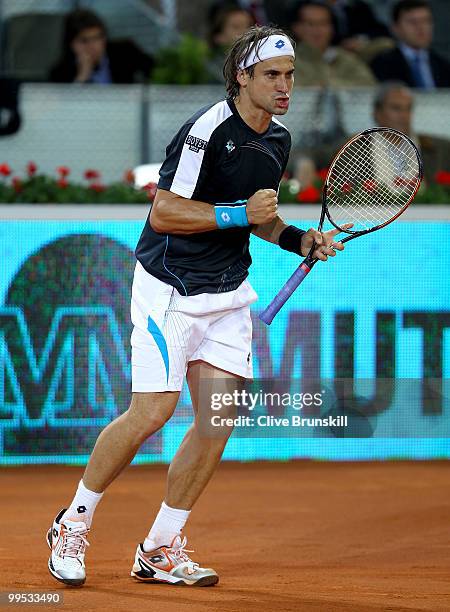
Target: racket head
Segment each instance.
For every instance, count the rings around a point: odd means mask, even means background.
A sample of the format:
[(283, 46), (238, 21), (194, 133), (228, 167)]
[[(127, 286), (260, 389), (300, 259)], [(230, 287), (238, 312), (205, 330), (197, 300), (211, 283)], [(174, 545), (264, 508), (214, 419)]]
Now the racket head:
[[(332, 225), (341, 231), (351, 235), (358, 235), (380, 229), (398, 218), (407, 208), (414, 198), (420, 186), (423, 176), (423, 167), (420, 154), (416, 146), (408, 136), (397, 130), (385, 127), (376, 127), (361, 132), (348, 141), (336, 155), (331, 164), (325, 181), (323, 195), (323, 211)], [(343, 229), (342, 224), (354, 223), (351, 229)]]

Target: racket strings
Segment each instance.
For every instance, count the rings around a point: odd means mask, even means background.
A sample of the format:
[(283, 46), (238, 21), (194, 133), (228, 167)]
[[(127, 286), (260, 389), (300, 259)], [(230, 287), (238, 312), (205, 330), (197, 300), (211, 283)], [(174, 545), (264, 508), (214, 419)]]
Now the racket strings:
[[(353, 190), (352, 197), (335, 201), (334, 204), (339, 210), (340, 216), (347, 218), (349, 214), (349, 206), (354, 208), (350, 213), (352, 215), (351, 222), (359, 222), (364, 225), (364, 229), (380, 224), (385, 217), (389, 218), (394, 215), (388, 214), (388, 210), (380, 208), (380, 202), (370, 198), (367, 193), (361, 190), (354, 189), (353, 183), (346, 189)], [(371, 177), (366, 179), (363, 185), (363, 189), (369, 193), (376, 188), (375, 180)], [(363, 170), (362, 175), (366, 169), (360, 164), (353, 164), (359, 170)], [(336, 211), (333, 211), (332, 216), (337, 217)], [(344, 185), (340, 188), (344, 190)], [(345, 168), (340, 171), (344, 172)]]
[(327, 204), (329, 214), (335, 224), (339, 226), (350, 222), (354, 224), (352, 231), (366, 230), (384, 224), (401, 212), (414, 195), (420, 181), (420, 165), (416, 150), (406, 137), (388, 130), (384, 130), (367, 134), (362, 134), (349, 143), (340, 153), (334, 161), (328, 177)]
[[(339, 177), (341, 193), (344, 193), (347, 197), (340, 196), (332, 201), (340, 210), (340, 216), (344, 215), (347, 220), (351, 214), (353, 222), (358, 221), (366, 228), (379, 224), (395, 215), (407, 202), (410, 196), (409, 190), (404, 188), (412, 185), (411, 181), (403, 178), (400, 182), (394, 183), (395, 191), (383, 189), (383, 183), (392, 186), (392, 182), (395, 178), (392, 168), (388, 168), (390, 182), (386, 181), (386, 153), (384, 143), (380, 146), (371, 147), (371, 152), (367, 145), (367, 136), (353, 143), (353, 147), (348, 148), (337, 162), (336, 167), (336, 173)], [(344, 176), (349, 176), (349, 182), (342, 182)], [(358, 189), (358, 182), (362, 188)], [(354, 207), (350, 212), (349, 207)], [(336, 218), (336, 210), (334, 214)]]
[[(338, 196), (333, 198), (333, 193), (328, 202), (328, 206), (330, 213), (337, 220), (342, 217), (348, 218), (350, 222), (363, 221), (362, 215), (363, 211), (367, 222), (363, 225), (371, 225), (379, 220), (379, 214), (377, 214), (377, 203), (368, 198), (365, 192), (357, 187), (359, 181), (366, 191), (370, 191), (375, 185), (374, 179), (366, 162), (362, 154), (356, 150), (349, 152), (346, 151), (342, 158), (337, 160), (335, 168), (335, 185), (340, 192)], [(332, 211), (333, 205), (337, 210)], [(349, 211), (349, 207), (354, 209)]]
[[(363, 211), (358, 208), (365, 205), (364, 213), (367, 218), (368, 223), (377, 221), (379, 218), (377, 203), (368, 199), (366, 195), (362, 191), (358, 191), (355, 187), (356, 181), (346, 181), (342, 183), (342, 179), (338, 179), (337, 183), (341, 182), (338, 186), (343, 193), (347, 192), (351, 192), (352, 197), (344, 200), (343, 198), (334, 200), (333, 204), (341, 211), (344, 216), (348, 216), (349, 212), (348, 207), (352, 206), (356, 209), (352, 212), (353, 216), (357, 214), (361, 215)], [(353, 171), (363, 176), (367, 174), (367, 167), (359, 160), (351, 160)], [(348, 160), (338, 160), (336, 167), (336, 171), (342, 176), (348, 175)], [(374, 184), (372, 185), (373, 178), (367, 178), (364, 188), (369, 191), (373, 188)], [(354, 216), (351, 221), (354, 222), (357, 220)], [(334, 211), (333, 216), (336, 214)]]
[[(362, 212), (361, 205), (365, 206), (364, 214), (367, 218), (367, 225), (371, 226), (375, 222), (382, 222), (395, 214), (398, 208), (402, 207), (409, 199), (409, 193), (403, 193), (403, 197), (398, 198), (392, 202), (392, 191), (386, 191), (380, 189), (386, 181), (385, 175), (386, 171), (385, 152), (379, 147), (373, 147), (371, 153), (367, 149), (367, 143), (361, 138), (352, 149), (346, 151), (342, 159), (338, 160), (337, 169), (341, 177), (349, 174), (348, 168), (351, 167), (354, 178), (347, 187), (351, 197), (345, 198), (345, 205), (356, 207), (352, 214), (357, 214), (360, 221)], [(354, 189), (359, 179), (363, 189)], [(335, 203), (342, 208), (343, 198), (341, 198)], [(370, 197), (374, 191), (378, 197)], [(349, 214), (346, 209), (344, 213)], [(390, 174), (392, 179), (392, 170)]]

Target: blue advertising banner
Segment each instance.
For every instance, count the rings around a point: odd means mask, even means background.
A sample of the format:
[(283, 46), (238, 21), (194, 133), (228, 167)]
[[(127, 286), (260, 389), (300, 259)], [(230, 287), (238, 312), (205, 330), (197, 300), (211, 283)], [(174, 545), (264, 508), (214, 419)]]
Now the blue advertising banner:
[[(260, 298), (253, 306), (255, 378), (263, 380), (277, 379), (302, 384), (311, 381), (335, 394), (345, 385), (345, 401), (371, 422), (365, 434), (350, 428), (346, 435), (318, 432), (317, 428), (255, 435), (233, 435), (226, 449), (224, 458), (233, 460), (310, 458), (339, 459), (430, 458), (450, 457), (450, 280), (448, 272), (450, 265), (450, 224), (442, 222), (402, 223), (350, 243), (344, 253), (324, 264), (319, 263), (268, 329), (255, 315), (266, 306), (297, 265), (299, 258), (252, 237), (253, 264), (249, 278)], [(130, 290), (135, 261), (133, 251), (142, 228), (142, 221), (33, 221), (0, 221), (0, 460), (3, 464), (40, 463), (85, 463), (101, 429), (128, 407), (130, 396)], [(135, 462), (169, 462), (192, 418), (189, 394), (184, 389), (176, 413), (168, 425), (142, 446)], [(294, 223), (307, 228), (315, 222), (301, 220)]]

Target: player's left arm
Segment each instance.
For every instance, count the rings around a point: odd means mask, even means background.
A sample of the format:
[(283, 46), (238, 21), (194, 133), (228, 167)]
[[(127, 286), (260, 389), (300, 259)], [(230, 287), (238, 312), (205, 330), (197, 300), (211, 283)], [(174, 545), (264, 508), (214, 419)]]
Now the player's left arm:
[(286, 224), (282, 218), (278, 215), (274, 220), (266, 224), (253, 226), (252, 233), (265, 241), (278, 245), (282, 248), (306, 257), (315, 241), (317, 248), (314, 252), (313, 257), (326, 261), (329, 256), (334, 257), (336, 254), (336, 250), (343, 251), (345, 246), (339, 242), (335, 242), (334, 237), (340, 232), (336, 228), (325, 232), (320, 232), (313, 228), (306, 231), (299, 230), (293, 226)]

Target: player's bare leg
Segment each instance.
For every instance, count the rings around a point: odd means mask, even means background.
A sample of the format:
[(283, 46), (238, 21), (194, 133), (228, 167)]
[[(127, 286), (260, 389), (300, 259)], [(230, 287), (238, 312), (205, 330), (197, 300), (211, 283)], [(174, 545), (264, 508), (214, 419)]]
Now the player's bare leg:
[(169, 467), (167, 485), (166, 502), (169, 507), (190, 510), (206, 486), (220, 461), (222, 454), (232, 430), (221, 428), (213, 437), (207, 436), (205, 431), (206, 427), (199, 424), (202, 418), (205, 426), (211, 414), (210, 392), (201, 393), (201, 385), (207, 385), (208, 389), (216, 393), (232, 393), (240, 384), (241, 378), (201, 361), (197, 361), (189, 365), (187, 377), (195, 415), (195, 421), (186, 434), (178, 450)]
[(87, 543), (87, 536), (95, 509), (106, 487), (129, 465), (142, 443), (150, 436), (161, 428), (173, 413), (179, 396), (179, 392), (164, 392), (162, 393), (134, 393), (129, 409), (106, 427), (98, 438), (89, 462), (74, 498), (69, 507), (58, 514), (47, 534), (47, 542), (52, 551), (48, 563), (49, 570), (53, 577), (66, 584), (73, 586), (83, 585), (86, 579), (84, 560)]
[(186, 538), (181, 539), (181, 532), (189, 516), (191, 508), (209, 481), (219, 462), (232, 429), (223, 429), (212, 435), (208, 424), (211, 414), (211, 393), (230, 393), (240, 386), (242, 379), (214, 367), (201, 361), (190, 364), (187, 375), (195, 416), (194, 422), (186, 434), (169, 468), (166, 497), (147, 538), (137, 549), (131, 575), (140, 580), (204, 586), (216, 584), (219, 578), (216, 572), (210, 568), (203, 568), (192, 561), (186, 553)]
[(139, 448), (146, 439), (162, 428), (174, 412), (179, 396), (179, 392), (160, 392), (156, 393), (133, 393), (129, 409), (106, 427), (99, 435), (83, 476), (83, 483), (87, 489), (97, 492), (103, 492), (106, 488), (131, 462)]

